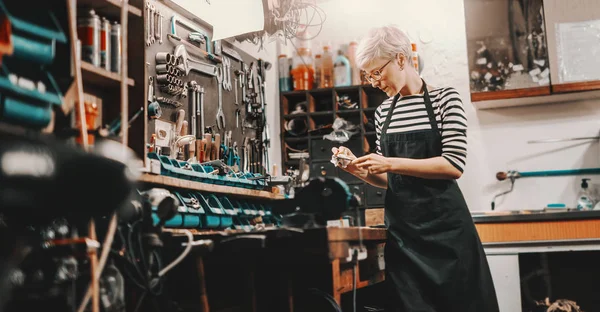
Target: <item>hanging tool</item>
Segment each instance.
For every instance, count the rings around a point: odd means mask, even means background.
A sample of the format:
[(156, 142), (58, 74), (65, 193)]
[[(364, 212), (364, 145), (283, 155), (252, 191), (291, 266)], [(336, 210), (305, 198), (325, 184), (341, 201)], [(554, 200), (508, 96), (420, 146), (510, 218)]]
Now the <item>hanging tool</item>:
[(576, 169), (558, 170), (536, 171), (525, 171), (521, 172), (514, 170), (510, 170), (506, 172), (498, 172), (495, 177), (500, 181), (513, 178), (540, 177), (558, 176), (575, 175), (579, 175), (600, 174), (600, 168), (586, 168), (582, 169)]
[(151, 45), (155, 43), (155, 36), (154, 32), (155, 28), (155, 13), (156, 9), (154, 5), (152, 4), (151, 3), (150, 9), (150, 13), (149, 17), (150, 21), (150, 43)]
[[(202, 30), (195, 25), (186, 21), (185, 19), (182, 19), (178, 16), (174, 14), (171, 19), (171, 32), (170, 37), (176, 38), (176, 40), (183, 41), (177, 34), (176, 25), (179, 24), (185, 27), (189, 30), (191, 30), (194, 32), (192, 34), (196, 36), (200, 36), (204, 37), (204, 41), (206, 42), (206, 52), (203, 53), (209, 60), (220, 63), (222, 62), (221, 58), (215, 55), (211, 51), (211, 41), (209, 36)], [(192, 46), (202, 51), (201, 49), (188, 42)]]
[(231, 91), (232, 90), (231, 77), (231, 62), (229, 58), (225, 57), (223, 57), (223, 69), (224, 73), (223, 88), (224, 90)]
[(222, 47), (222, 52), (227, 55), (228, 55), (233, 58), (240, 62), (244, 61), (243, 60), (239, 53), (233, 49), (223, 46)]
[(214, 140), (212, 145), (211, 156), (212, 154), (211, 158), (214, 160), (218, 160), (221, 159), (220, 148), (221, 140), (219, 132), (213, 135)]
[(224, 129), (225, 127), (225, 117), (223, 112), (222, 103), (222, 90), (223, 76), (223, 72), (221, 67), (218, 67), (217, 71), (216, 80), (217, 78), (218, 98), (218, 108), (216, 116), (217, 126), (219, 130)]
[(203, 137), (205, 131), (204, 126), (205, 128), (204, 113), (204, 92), (205, 94), (204, 88), (198, 85), (197, 88), (197, 94), (196, 98), (198, 102), (197, 107), (196, 115), (199, 116), (200, 120), (200, 133)]
[(151, 75), (148, 79), (148, 84), (149, 82), (148, 88), (148, 92), (147, 101), (149, 102), (153, 102), (154, 100), (154, 79)]
[(182, 44), (175, 46), (174, 54), (175, 58), (180, 58), (182, 63), (177, 66), (177, 68), (187, 75), (188, 75), (190, 71), (194, 71), (211, 76), (215, 76), (217, 70), (217, 66), (197, 60), (190, 57), (185, 46)]
[(151, 6), (150, 2), (146, 2), (146, 46), (150, 46), (151, 44), (151, 17), (150, 19), (151, 13)]
[[(212, 160), (211, 155), (212, 157), (212, 145), (213, 147), (212, 140), (212, 135), (209, 133), (205, 133), (203, 142), (205, 144), (204, 155), (204, 162)], [(206, 142), (204, 142), (205, 139)]]

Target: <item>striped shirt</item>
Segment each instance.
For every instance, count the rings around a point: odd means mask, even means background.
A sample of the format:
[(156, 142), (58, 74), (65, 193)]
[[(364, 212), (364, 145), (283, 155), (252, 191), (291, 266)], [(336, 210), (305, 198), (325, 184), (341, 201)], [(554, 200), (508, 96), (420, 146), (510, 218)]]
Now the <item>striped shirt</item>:
[[(455, 167), (462, 172), (466, 163), (467, 147), (466, 135), (467, 129), (467, 121), (466, 116), (460, 96), (454, 88), (438, 88), (428, 92), (429, 94), (438, 127), (441, 133), (442, 145), (442, 156), (447, 160)], [(404, 96), (400, 97), (393, 112), (387, 132), (388, 134), (395, 133), (406, 133), (432, 129), (429, 120), (424, 100), (424, 94), (415, 94), (417, 95)], [(375, 113), (376, 139), (377, 153), (381, 155), (380, 140), (382, 128), (393, 101), (393, 96), (378, 106)]]

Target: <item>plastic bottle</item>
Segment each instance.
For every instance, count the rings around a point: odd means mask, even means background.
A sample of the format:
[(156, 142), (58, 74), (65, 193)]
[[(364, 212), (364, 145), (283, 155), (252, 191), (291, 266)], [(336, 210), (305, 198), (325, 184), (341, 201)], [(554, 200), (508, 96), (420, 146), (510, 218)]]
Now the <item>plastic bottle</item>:
[(278, 61), (279, 83), (279, 90), (282, 92), (290, 91), (290, 80), (289, 63), (288, 58), (286, 54), (282, 54), (278, 56)]
[(322, 88), (329, 88), (333, 87), (333, 57), (330, 51), (330, 47), (326, 45), (323, 47), (322, 62), (321, 75), (321, 79), (319, 87)]
[(414, 67), (417, 73), (419, 73), (419, 58), (417, 50), (417, 46), (416, 43), (411, 43), (412, 51), (412, 59)]
[(314, 87), (318, 88), (321, 84), (321, 77), (322, 65), (322, 61), (321, 54), (317, 54), (316, 53), (314, 62), (315, 64), (315, 70)]
[(306, 48), (299, 48), (296, 56), (294, 57), (293, 64), (294, 67), (292, 71), (294, 90), (309, 90), (313, 88), (314, 78), (314, 74), (313, 61), (310, 49)]
[(350, 62), (344, 55), (343, 50), (338, 50), (338, 54), (335, 60), (334, 65), (334, 85), (337, 87), (346, 86), (350, 86), (352, 77), (351, 76), (351, 67)]
[(351, 71), (351, 77), (352, 75), (351, 84), (353, 85), (357, 85), (361, 84), (360, 70), (358, 68), (356, 62), (356, 54), (357, 42), (352, 40), (349, 44), (347, 56), (349, 61), (350, 61)]
[(582, 179), (581, 188), (577, 196), (577, 209), (580, 210), (589, 210), (593, 209), (594, 205), (594, 201), (592, 197), (588, 188), (588, 184), (587, 181), (591, 179)]

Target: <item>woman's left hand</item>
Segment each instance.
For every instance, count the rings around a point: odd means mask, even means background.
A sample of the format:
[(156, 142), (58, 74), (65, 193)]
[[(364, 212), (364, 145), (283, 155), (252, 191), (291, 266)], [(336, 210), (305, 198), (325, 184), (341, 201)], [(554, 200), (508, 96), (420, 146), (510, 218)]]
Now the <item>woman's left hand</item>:
[(391, 171), (392, 167), (391, 159), (375, 153), (371, 153), (371, 154), (360, 157), (352, 161), (351, 164), (359, 168), (363, 169), (367, 169), (369, 173), (376, 174), (385, 173)]

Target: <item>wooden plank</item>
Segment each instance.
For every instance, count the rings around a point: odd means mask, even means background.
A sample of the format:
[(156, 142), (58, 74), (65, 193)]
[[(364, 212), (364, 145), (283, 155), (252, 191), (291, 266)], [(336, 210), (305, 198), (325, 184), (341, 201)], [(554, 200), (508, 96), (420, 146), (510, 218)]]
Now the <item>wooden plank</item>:
[(152, 184), (173, 187), (205, 192), (227, 194), (243, 197), (248, 197), (268, 199), (276, 200), (285, 199), (285, 195), (266, 191), (254, 190), (242, 188), (211, 184), (197, 182), (159, 175), (144, 173), (137, 181)]
[(384, 223), (384, 208), (370, 208), (365, 210), (365, 225), (368, 226), (372, 226), (383, 225)]
[(482, 242), (485, 243), (531, 241), (564, 240), (581, 239), (600, 238), (600, 220), (571, 220), (567, 221), (528, 222), (495, 223), (475, 224)]
[(380, 228), (356, 227), (346, 227), (344, 228), (332, 227), (327, 228), (328, 239), (330, 242), (341, 241), (359, 241), (359, 230), (360, 232), (360, 236), (362, 236), (362, 240), (385, 240), (387, 236), (387, 232), (386, 229)]
[(509, 99), (514, 98), (529, 97), (547, 95), (551, 95), (550, 85), (545, 87), (539, 87), (522, 89), (506, 90), (499, 91), (479, 92), (471, 93), (471, 102), (494, 100)]
[(576, 92), (596, 90), (600, 90), (600, 81), (596, 80), (597, 81), (590, 81), (570, 83), (554, 84), (552, 85), (552, 89), (553, 93), (561, 93)]
[[(100, 87), (113, 87), (115, 88), (120, 86), (121, 78), (119, 74), (107, 71), (104, 69), (95, 66), (82, 60), (81, 65), (82, 75), (84, 84), (93, 84)], [(134, 86), (134, 79), (128, 78), (126, 83), (130, 86)]]

